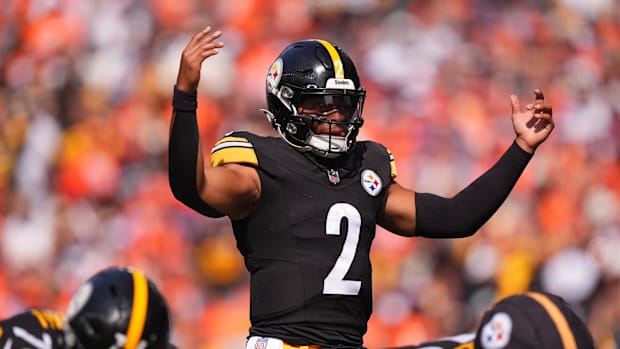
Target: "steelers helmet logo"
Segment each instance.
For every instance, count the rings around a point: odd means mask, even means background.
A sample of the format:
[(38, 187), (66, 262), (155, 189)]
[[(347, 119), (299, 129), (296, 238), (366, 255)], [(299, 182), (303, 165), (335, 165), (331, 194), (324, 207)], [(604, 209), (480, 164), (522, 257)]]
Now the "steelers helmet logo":
[(93, 284), (90, 282), (86, 282), (77, 290), (75, 294), (70, 301), (66, 315), (67, 318), (73, 318), (85, 305), (89, 300), (93, 292)]
[(505, 348), (510, 341), (513, 326), (511, 317), (507, 314), (503, 312), (499, 312), (494, 315), (483, 327), (481, 331), (481, 339), (480, 337), (481, 344), (484, 349), (498, 349)]
[(283, 60), (279, 57), (270, 67), (268, 73), (266, 81), (267, 85), (267, 90), (275, 94), (277, 90), (282, 76), (283, 64)]
[(372, 196), (377, 196), (381, 192), (382, 186), (382, 182), (380, 177), (372, 170), (367, 169), (362, 172), (361, 177), (361, 182), (362, 186), (367, 193)]

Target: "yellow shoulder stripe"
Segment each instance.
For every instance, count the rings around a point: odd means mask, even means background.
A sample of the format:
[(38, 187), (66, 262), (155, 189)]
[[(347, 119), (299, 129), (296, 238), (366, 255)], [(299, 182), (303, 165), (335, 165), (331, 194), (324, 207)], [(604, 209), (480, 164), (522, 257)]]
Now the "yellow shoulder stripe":
[(31, 314), (35, 316), (39, 322), (39, 323), (43, 329), (48, 329), (49, 326), (46, 320), (43, 316), (43, 315), (40, 311), (36, 309), (33, 309), (29, 312), (31, 312)]
[(240, 163), (249, 164), (253, 166), (258, 166), (258, 160), (254, 149), (251, 143), (246, 138), (238, 137), (225, 137), (216, 143), (211, 152), (211, 157), (210, 162), (211, 166), (221, 166), (230, 163)]
[(221, 144), (227, 142), (249, 142), (246, 138), (240, 137), (226, 136), (228, 137), (224, 137), (217, 142), (215, 146), (216, 147)]
[(53, 329), (62, 329), (62, 315), (54, 312), (45, 310), (31, 309), (30, 311), (32, 315), (36, 317), (40, 324), (43, 329), (47, 329), (51, 327)]
[(389, 156), (391, 172), (391, 177), (393, 178), (397, 177), (397, 169), (394, 157), (392, 153), (388, 148), (387, 150), (388, 156)]
[(474, 343), (475, 342), (472, 341), (468, 342), (461, 344), (454, 348), (455, 349), (474, 349)]

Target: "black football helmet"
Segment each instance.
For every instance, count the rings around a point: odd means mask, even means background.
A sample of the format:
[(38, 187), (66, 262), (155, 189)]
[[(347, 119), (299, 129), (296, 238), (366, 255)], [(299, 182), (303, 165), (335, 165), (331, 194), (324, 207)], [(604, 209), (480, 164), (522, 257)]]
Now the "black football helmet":
[[(366, 93), (360, 82), (354, 63), (342, 49), (324, 40), (312, 39), (295, 42), (285, 48), (269, 68), (266, 80), (266, 90), (268, 110), (262, 109), (283, 140), (300, 151), (310, 151), (319, 156), (333, 158), (349, 151), (354, 147), (359, 130), (363, 123), (362, 111)], [(330, 134), (314, 134), (312, 124), (325, 123), (329, 126)], [(328, 120), (328, 115), (337, 110), (345, 116), (345, 121)], [(314, 106), (314, 114), (299, 113), (301, 104)], [(336, 124), (343, 131), (341, 135), (334, 135), (331, 131)]]
[(71, 300), (65, 318), (65, 329), (68, 347), (74, 349), (107, 349), (111, 348), (142, 349), (166, 349), (172, 347), (169, 343), (170, 329), (170, 320), (168, 307), (163, 297), (152, 282), (141, 271), (132, 268), (118, 267), (111, 267), (97, 273), (88, 280), (76, 291)]

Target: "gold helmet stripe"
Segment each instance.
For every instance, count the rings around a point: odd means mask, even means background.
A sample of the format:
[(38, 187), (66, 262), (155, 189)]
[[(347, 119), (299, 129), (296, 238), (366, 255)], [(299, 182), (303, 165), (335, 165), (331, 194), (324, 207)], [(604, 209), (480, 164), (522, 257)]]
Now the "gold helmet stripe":
[(325, 47), (329, 54), (332, 60), (334, 68), (335, 76), (336, 79), (345, 79), (344, 73), (344, 69), (342, 61), (340, 56), (338, 52), (334, 46), (330, 43), (324, 40), (318, 39), (313, 39), (321, 44)]
[(131, 269), (131, 273), (133, 278), (133, 301), (131, 315), (127, 331), (124, 349), (136, 349), (142, 336), (146, 319), (148, 304), (148, 282), (144, 274), (140, 270)]
[(576, 342), (572, 331), (566, 319), (558, 307), (547, 297), (542, 294), (534, 292), (528, 292), (527, 295), (533, 299), (541, 305), (547, 312), (551, 318), (560, 335), (563, 345), (563, 349), (577, 349)]

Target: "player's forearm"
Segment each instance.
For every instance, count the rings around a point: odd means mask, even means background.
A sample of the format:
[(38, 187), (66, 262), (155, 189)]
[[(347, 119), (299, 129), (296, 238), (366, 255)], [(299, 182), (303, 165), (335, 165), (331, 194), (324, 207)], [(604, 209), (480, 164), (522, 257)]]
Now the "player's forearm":
[(209, 217), (219, 217), (224, 216), (210, 207), (201, 199), (197, 184), (199, 178), (203, 182), (204, 161), (200, 143), (199, 132), (196, 114), (197, 103), (196, 92), (190, 93), (179, 90), (175, 88), (173, 96), (173, 114), (171, 124), (169, 142), (169, 181), (172, 192), (176, 199), (193, 209)]
[(416, 193), (416, 235), (439, 238), (444, 237), (463, 237), (473, 235), (497, 210), (506, 199), (527, 165), (532, 156), (514, 142), (495, 165), (451, 199), (443, 198), (436, 195), (424, 193)]

